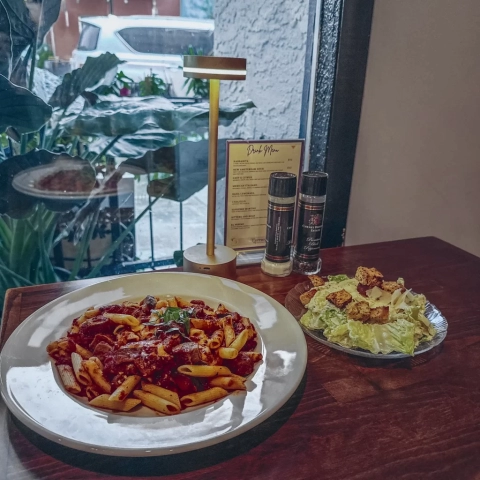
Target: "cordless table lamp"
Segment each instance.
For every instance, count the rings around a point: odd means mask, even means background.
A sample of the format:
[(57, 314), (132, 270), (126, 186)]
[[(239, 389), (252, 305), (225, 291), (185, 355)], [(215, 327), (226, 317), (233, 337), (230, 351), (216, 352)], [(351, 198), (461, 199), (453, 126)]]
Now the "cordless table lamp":
[(208, 173), (207, 235), (207, 245), (197, 245), (184, 250), (183, 271), (210, 274), (234, 279), (236, 275), (236, 252), (229, 247), (222, 245), (215, 245), (216, 182), (217, 176), (218, 121), (219, 117), (219, 102), (220, 80), (246, 80), (246, 59), (225, 57), (193, 56), (184, 56), (183, 65), (184, 77), (193, 78), (208, 79), (210, 84), (209, 142)]

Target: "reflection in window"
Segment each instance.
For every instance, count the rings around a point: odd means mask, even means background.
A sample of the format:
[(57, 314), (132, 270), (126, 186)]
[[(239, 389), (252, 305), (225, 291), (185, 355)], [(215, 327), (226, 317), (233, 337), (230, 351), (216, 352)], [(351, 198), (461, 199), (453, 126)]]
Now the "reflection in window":
[(194, 45), (197, 51), (201, 51), (206, 55), (210, 55), (213, 50), (213, 31), (207, 31), (165, 28), (154, 28), (139, 27), (135, 28), (126, 28), (119, 31), (118, 33), (129, 46), (134, 50), (141, 53), (165, 54), (176, 55), (182, 55), (186, 53), (190, 46)]
[(78, 50), (86, 51), (95, 50), (97, 46), (98, 39), (100, 30), (100, 28), (85, 22), (82, 22), (82, 28), (80, 38), (78, 44)]

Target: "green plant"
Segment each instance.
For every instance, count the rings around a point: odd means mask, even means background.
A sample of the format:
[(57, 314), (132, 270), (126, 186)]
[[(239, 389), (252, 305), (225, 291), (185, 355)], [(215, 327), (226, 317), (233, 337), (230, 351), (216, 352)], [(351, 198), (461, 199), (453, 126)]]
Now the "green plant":
[(200, 8), (201, 10), (204, 14), (204, 18), (213, 19), (214, 17), (214, 0), (204, 0), (203, 4)]
[[(28, 58), (35, 58), (37, 37), (41, 40), (58, 15), (60, 0), (44, 0), (44, 17), (50, 24), (39, 26), (32, 23), (24, 2), (0, 0), (0, 30), (11, 47), (10, 56), (0, 58), (0, 180), (0, 300), (7, 288), (61, 280), (51, 259), (52, 251), (65, 237), (72, 237), (77, 247), (77, 259), (69, 274), (70, 279), (77, 278), (94, 232), (104, 197), (100, 194), (92, 196), (87, 200), (75, 200), (69, 203), (43, 199), (19, 193), (12, 185), (12, 179), (24, 170), (61, 161), (73, 166), (81, 162), (98, 174), (99, 188), (113, 187), (121, 178), (124, 173), (125, 159), (135, 159), (198, 136), (208, 125), (208, 103), (189, 105), (175, 104), (160, 96), (136, 97), (116, 97), (99, 95), (97, 88), (109, 72), (123, 63), (116, 56), (108, 53), (95, 58), (88, 58), (82, 68), (67, 74), (60, 80), (45, 70), (37, 68)], [(169, 188), (168, 177), (147, 207), (126, 227), (88, 275), (97, 276), (126, 236), (130, 235), (136, 223)], [(220, 108), (220, 124), (227, 125), (253, 105), (250, 101), (242, 104)], [(59, 216), (66, 211), (72, 212), (71, 220), (59, 230)], [(128, 76), (118, 76), (111, 82), (107, 82), (107, 88), (116, 82), (128, 82)], [(26, 87), (22, 88), (14, 83), (14, 79)], [(118, 163), (107, 161), (119, 157)], [(146, 169), (148, 173), (162, 171)], [(14, 41), (10, 32), (16, 32)], [(169, 178), (174, 179), (175, 171)]]
[(53, 52), (48, 45), (44, 44), (38, 48), (37, 53), (37, 61), (36, 66), (39, 68), (44, 68), (45, 64), (45, 60), (46, 61), (53, 57)]
[[(193, 92), (195, 97), (205, 98), (209, 98), (209, 84), (208, 80), (195, 78), (187, 78), (184, 83), (184, 86), (187, 86), (187, 95)], [(195, 49), (191, 44), (186, 51), (185, 55), (203, 55), (203, 49)]]
[(134, 85), (134, 80), (129, 77), (122, 71), (117, 72), (113, 81), (111, 85), (104, 85), (103, 87), (99, 92), (104, 95), (113, 94), (121, 97), (130, 96), (132, 92)]
[(151, 72), (150, 75), (146, 76), (139, 84), (140, 94), (142, 96), (164, 96), (168, 91), (168, 87), (166, 83), (156, 74)]

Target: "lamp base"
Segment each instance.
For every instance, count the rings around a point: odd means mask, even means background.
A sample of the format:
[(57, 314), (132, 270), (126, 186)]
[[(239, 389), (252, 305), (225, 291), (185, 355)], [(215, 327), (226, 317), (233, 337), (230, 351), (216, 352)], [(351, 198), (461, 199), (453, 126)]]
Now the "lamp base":
[(209, 257), (206, 253), (206, 245), (196, 245), (185, 250), (183, 256), (183, 270), (186, 272), (207, 274), (232, 279), (236, 279), (236, 261), (237, 253), (229, 247), (221, 245), (215, 245), (214, 250), (214, 255)]

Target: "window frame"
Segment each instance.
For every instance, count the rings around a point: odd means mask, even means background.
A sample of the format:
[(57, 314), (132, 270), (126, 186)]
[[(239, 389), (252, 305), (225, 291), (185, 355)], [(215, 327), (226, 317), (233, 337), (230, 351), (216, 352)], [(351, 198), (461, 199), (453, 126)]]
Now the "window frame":
[(306, 138), (306, 151), (304, 169), (325, 171), (329, 176), (322, 242), (322, 248), (342, 246), (344, 242), (358, 131), (359, 127), (372, 22), (375, 0), (310, 0), (307, 52), (305, 63), (305, 76), (300, 127), (300, 138)]

